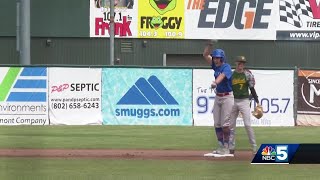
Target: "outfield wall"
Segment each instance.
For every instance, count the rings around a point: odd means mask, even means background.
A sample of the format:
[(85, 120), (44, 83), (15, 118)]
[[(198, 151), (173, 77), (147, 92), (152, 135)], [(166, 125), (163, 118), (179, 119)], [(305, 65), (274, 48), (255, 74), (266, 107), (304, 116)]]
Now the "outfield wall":
[[(7, 125), (167, 125), (190, 126), (213, 126), (213, 116), (212, 111), (215, 95), (214, 91), (209, 87), (214, 78), (212, 69), (168, 68), (140, 68), (98, 67), (94, 68), (84, 67), (0, 67), (0, 125)], [(309, 121), (310, 115), (318, 117), (319, 91), (319, 80), (310, 80), (304, 83), (303, 87), (309, 87), (302, 92), (295, 91), (296, 87), (301, 84), (301, 80), (297, 81), (297, 70), (252, 70), (256, 78), (256, 90), (259, 96), (260, 103), (264, 110), (264, 116), (260, 119), (252, 118), (252, 126), (295, 126), (297, 109), (299, 114), (298, 122), (302, 125), (310, 125), (317, 124), (319, 120)], [(243, 126), (241, 114), (237, 121), (238, 126)], [(252, 111), (256, 103), (252, 102)], [(298, 99), (299, 108), (295, 105)], [(307, 92), (314, 93), (306, 96)], [(302, 113), (309, 112), (308, 116)], [(306, 109), (301, 112), (301, 107)], [(302, 106), (303, 101), (306, 105)]]

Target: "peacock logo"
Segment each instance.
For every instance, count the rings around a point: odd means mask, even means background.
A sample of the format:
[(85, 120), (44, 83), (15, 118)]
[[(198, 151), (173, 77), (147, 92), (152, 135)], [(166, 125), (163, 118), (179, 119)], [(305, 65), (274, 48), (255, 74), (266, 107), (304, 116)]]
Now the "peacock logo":
[(276, 152), (274, 148), (270, 146), (266, 146), (262, 151), (261, 155), (266, 156), (276, 156)]

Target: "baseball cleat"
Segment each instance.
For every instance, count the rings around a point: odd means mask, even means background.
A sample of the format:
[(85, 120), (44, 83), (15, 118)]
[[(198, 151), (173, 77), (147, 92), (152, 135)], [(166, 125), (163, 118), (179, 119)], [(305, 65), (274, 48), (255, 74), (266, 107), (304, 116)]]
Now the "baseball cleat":
[(230, 153), (230, 150), (227, 148), (225, 148), (221, 150), (219, 154), (215, 154), (214, 158), (215, 157), (234, 157), (234, 154)]
[(224, 153), (223, 147), (222, 149), (221, 147), (216, 150), (212, 150), (214, 151), (211, 153), (216, 154), (220, 154)]
[(234, 154), (230, 153), (229, 149), (217, 149), (219, 150), (215, 150), (211, 153), (204, 154), (205, 157), (216, 157), (220, 158), (221, 157), (234, 157)]

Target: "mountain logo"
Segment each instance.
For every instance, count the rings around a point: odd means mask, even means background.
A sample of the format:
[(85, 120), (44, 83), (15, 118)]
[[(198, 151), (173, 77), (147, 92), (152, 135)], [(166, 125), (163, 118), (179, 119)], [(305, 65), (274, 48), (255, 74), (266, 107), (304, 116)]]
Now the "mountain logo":
[(154, 76), (150, 76), (147, 80), (144, 78), (139, 78), (135, 83), (118, 102), (117, 105), (180, 105), (165, 87), (157, 77), (153, 75)]

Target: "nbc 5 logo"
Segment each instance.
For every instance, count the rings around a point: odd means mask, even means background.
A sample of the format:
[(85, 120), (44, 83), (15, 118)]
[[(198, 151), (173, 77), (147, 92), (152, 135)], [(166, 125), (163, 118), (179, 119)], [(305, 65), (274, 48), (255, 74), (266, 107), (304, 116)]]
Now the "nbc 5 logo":
[(276, 157), (275, 161), (278, 162), (288, 162), (288, 145), (276, 145)]

